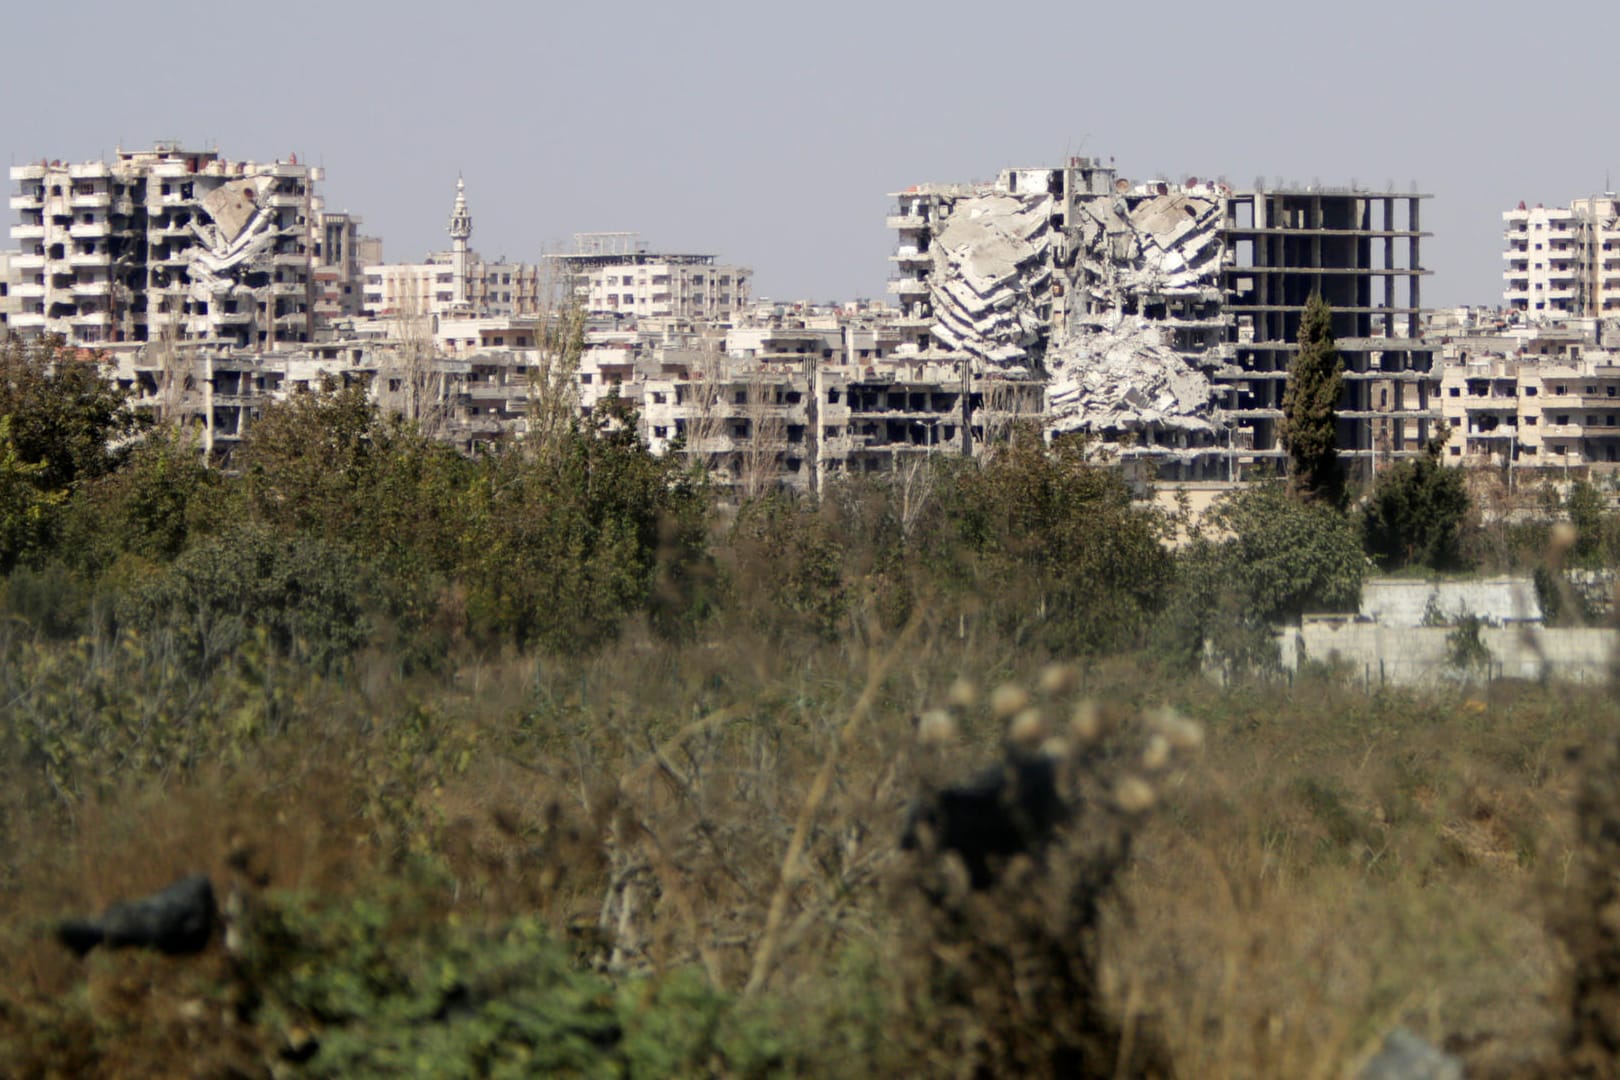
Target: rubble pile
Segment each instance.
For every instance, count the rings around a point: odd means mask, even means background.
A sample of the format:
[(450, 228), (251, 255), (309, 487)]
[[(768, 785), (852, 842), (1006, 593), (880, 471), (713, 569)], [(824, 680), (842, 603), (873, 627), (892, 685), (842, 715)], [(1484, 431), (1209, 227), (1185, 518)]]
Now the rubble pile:
[(1052, 191), (1020, 193), (1010, 184), (938, 193), (930, 251), (934, 262), (928, 281), (933, 336), (944, 349), (969, 354), (982, 368), (1015, 377), (1031, 375), (1047, 377), (1048, 424), (1053, 432), (1141, 433), (1152, 444), (1162, 432), (1173, 436), (1160, 445), (1192, 446), (1214, 436), (1210, 373), (1217, 367), (1219, 332), (1209, 320), (1219, 317), (1224, 205), (1221, 188), (1210, 184), (1126, 186), (1122, 180), (1112, 189), (1075, 197), (1066, 223)]
[(1118, 308), (1128, 299), (1202, 287), (1218, 272), (1222, 247), (1219, 233), (1220, 203), (1217, 198), (1163, 190), (1132, 207), (1123, 195), (1079, 201), (1075, 205), (1073, 268), (1076, 287), (1083, 289), (1095, 308)]
[(1110, 328), (1092, 327), (1053, 346), (1047, 353), (1049, 426), (1054, 433), (1088, 432), (1116, 433), (1155, 429), (1212, 435), (1216, 429), (1211, 417), (1211, 383), (1206, 370), (1165, 342), (1166, 331), (1147, 318), (1116, 316)]
[(1069, 237), (1073, 252), (1068, 270), (1072, 301), (1068, 328), (1060, 330), (1047, 353), (1050, 425), (1055, 432), (1088, 431), (1118, 433), (1152, 429), (1212, 435), (1210, 380), (1197, 355), (1175, 348), (1173, 321), (1143, 317), (1151, 306), (1175, 299), (1207, 297), (1218, 274), (1222, 250), (1219, 198), (1158, 187), (1154, 193), (1134, 203), (1123, 194), (1077, 201)]
[(988, 193), (958, 199), (935, 236), (932, 247), (936, 266), (929, 282), (935, 323), (934, 333), (949, 349), (964, 351), (996, 368), (1023, 368), (1047, 334), (1052, 272), (1052, 196)]

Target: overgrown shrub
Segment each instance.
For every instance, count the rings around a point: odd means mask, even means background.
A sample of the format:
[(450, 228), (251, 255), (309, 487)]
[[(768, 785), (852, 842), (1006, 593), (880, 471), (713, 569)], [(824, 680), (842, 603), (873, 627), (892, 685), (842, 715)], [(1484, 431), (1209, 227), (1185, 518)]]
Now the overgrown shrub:
[(314, 537), (284, 538), (262, 526), (246, 523), (208, 539), (187, 551), (155, 581), (134, 591), (124, 602), (123, 618), (150, 637), (172, 636), (189, 665), (205, 671), (242, 645), (257, 630), (263, 630), (274, 649), (322, 670), (330, 670), (366, 641), (368, 630), (361, 606), (360, 567), (352, 556)]
[(1195, 665), (1208, 649), (1216, 659), (1236, 669), (1263, 667), (1274, 662), (1273, 626), (1308, 613), (1355, 610), (1368, 564), (1353, 525), (1345, 514), (1324, 502), (1296, 500), (1280, 483), (1259, 484), (1224, 496), (1206, 517), (1205, 528), (1180, 554), (1173, 598), (1163, 612), (1157, 630), (1159, 646), (1168, 657), (1182, 665)]
[(1380, 473), (1361, 515), (1366, 549), (1384, 570), (1420, 565), (1433, 570), (1452, 570), (1461, 566), (1462, 526), (1471, 506), (1463, 470), (1445, 465), (1441, 459), (1444, 437), (1433, 441), (1420, 456), (1399, 462)]

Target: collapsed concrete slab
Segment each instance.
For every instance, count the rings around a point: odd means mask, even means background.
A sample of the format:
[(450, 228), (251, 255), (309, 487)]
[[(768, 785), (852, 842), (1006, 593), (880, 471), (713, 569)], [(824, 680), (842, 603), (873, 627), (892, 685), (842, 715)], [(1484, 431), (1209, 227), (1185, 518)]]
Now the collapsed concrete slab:
[(934, 270), (929, 279), (933, 311), (937, 318), (936, 335), (953, 350), (964, 352), (996, 367), (1025, 367), (1046, 334), (1050, 301), (1053, 198), (1048, 195), (1014, 195), (995, 192), (942, 201), (938, 229), (932, 244)]
[(1084, 432), (1115, 437), (1159, 430), (1211, 437), (1218, 429), (1212, 417), (1212, 384), (1208, 374), (1215, 365), (1200, 366), (1166, 342), (1166, 332), (1150, 320), (1134, 317), (1114, 319), (1112, 327), (1089, 326), (1084, 333), (1069, 335), (1047, 353), (1049, 428), (1056, 434)]

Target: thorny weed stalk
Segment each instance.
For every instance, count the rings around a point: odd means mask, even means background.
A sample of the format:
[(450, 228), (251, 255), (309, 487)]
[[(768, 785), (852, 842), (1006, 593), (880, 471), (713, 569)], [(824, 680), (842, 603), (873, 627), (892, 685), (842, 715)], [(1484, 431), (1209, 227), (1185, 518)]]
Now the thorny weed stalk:
[[(1001, 760), (980, 773), (969, 788), (948, 785), (923, 798), (918, 857), (895, 879), (891, 901), (901, 911), (904, 1009), (929, 1072), (942, 1075), (1169, 1076), (1175, 1072), (1154, 1021), (1127, 1003), (1122, 1017), (1105, 984), (1103, 946), (1106, 915), (1115, 906), (1135, 835), (1158, 800), (1157, 786), (1203, 745), (1203, 728), (1171, 709), (1151, 709), (1131, 724), (1077, 694), (1079, 671), (1057, 664), (1043, 671), (1032, 690), (1010, 682), (995, 689), (985, 701), (990, 724), (1001, 729)], [(947, 707), (924, 715), (919, 733), (934, 751), (954, 740), (960, 721), (973, 713), (978, 695), (970, 682), (954, 684)], [(952, 797), (995, 792), (995, 803), (974, 805), (970, 817), (927, 812)], [(1003, 836), (986, 835), (983, 822), (1001, 817), (1009, 828)]]

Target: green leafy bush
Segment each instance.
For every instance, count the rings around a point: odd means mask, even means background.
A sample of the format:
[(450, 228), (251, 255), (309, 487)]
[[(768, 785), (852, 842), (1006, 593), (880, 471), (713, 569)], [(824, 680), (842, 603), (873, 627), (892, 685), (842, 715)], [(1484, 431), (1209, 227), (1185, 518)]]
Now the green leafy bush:
[(366, 641), (367, 625), (361, 607), (360, 567), (350, 555), (314, 537), (298, 536), (288, 540), (261, 526), (246, 524), (210, 538), (187, 551), (157, 580), (134, 591), (124, 602), (125, 619), (148, 635), (171, 634), (188, 662), (204, 671), (242, 645), (257, 630), (263, 630), (274, 649), (323, 669), (330, 669)]
[(1401, 461), (1380, 474), (1361, 516), (1366, 550), (1385, 570), (1418, 565), (1434, 570), (1450, 570), (1461, 566), (1462, 525), (1471, 507), (1463, 471), (1445, 465), (1439, 456), (1444, 440), (1439, 438), (1418, 458)]

